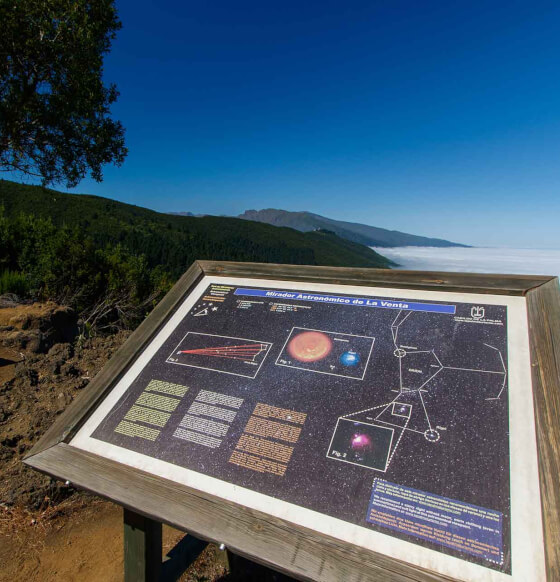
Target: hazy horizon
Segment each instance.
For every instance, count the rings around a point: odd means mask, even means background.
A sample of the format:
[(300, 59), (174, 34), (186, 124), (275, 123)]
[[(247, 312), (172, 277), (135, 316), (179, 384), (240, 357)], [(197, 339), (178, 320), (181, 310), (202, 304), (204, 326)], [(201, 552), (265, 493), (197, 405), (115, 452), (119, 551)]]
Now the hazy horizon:
[(371, 247), (376, 251), (399, 264), (399, 269), (430, 271), (448, 271), (478, 273), (522, 274), (537, 275), (547, 275), (560, 276), (560, 249), (536, 249), (501, 247), (474, 247), (470, 248), (450, 247), (394, 247), (390, 248), (380, 247)]

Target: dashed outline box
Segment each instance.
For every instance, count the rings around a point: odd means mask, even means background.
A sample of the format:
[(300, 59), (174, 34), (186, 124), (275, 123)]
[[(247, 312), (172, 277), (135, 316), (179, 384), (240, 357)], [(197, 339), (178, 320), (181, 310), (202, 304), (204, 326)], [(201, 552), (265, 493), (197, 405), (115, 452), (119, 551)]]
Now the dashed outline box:
[[(389, 464), (391, 449), (393, 444), (395, 429), (382, 426), (378, 424), (362, 422), (363, 421), (357, 421), (347, 418), (339, 417), (331, 438), (326, 456), (327, 458), (355, 465), (370, 470), (379, 471), (385, 473), (387, 470)], [(391, 439), (388, 446), (385, 461), (385, 467), (382, 469), (359, 463), (357, 463), (333, 456), (329, 454), (331, 450), (332, 446), (340, 421), (345, 421), (352, 422), (355, 424), (360, 424), (374, 427), (380, 429), (391, 431)]]
[[(291, 329), (286, 340), (283, 345), (279, 355), (276, 360), (275, 365), (297, 369), (305, 371), (346, 378), (363, 381), (368, 367), (375, 341), (375, 337), (337, 332), (294, 326)], [(361, 377), (351, 376), (343, 374), (338, 374), (330, 372), (321, 371), (290, 364), (278, 363), (285, 350), (286, 346), (292, 335), (295, 329), (307, 331), (315, 331), (336, 336), (343, 336), (364, 338), (372, 340), (371, 345), (366, 362), (365, 363), (363, 373)]]
[[(256, 377), (270, 351), (271, 346), (274, 345), (270, 342), (267, 342), (245, 338), (243, 338), (206, 333), (188, 331), (183, 337), (169, 355), (166, 360), (166, 363), (207, 370), (242, 377), (253, 379)], [(225, 371), (219, 369), (178, 362), (170, 361), (171, 358), (189, 334), (223, 338), (252, 342), (256, 344), (260, 344), (267, 345), (268, 347), (264, 356), (261, 362), (253, 375), (248, 375)]]

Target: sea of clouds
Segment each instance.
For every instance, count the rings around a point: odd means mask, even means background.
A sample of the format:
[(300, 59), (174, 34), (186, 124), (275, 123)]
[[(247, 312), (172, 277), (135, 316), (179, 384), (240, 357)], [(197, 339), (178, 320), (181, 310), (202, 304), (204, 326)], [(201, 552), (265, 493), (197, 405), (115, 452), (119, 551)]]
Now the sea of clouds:
[(491, 273), (527, 274), (544, 275), (560, 275), (560, 250), (519, 249), (503, 248), (465, 248), (451, 247), (447, 248), (427, 247), (409, 247), (381, 248), (373, 247), (376, 251), (399, 264), (399, 269)]

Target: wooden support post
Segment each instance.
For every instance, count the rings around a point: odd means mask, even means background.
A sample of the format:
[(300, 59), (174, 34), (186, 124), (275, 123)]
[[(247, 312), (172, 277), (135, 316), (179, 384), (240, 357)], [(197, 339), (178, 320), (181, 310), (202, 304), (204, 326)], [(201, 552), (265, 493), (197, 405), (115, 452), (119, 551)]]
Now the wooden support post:
[(215, 544), (214, 547), (215, 558), (216, 562), (222, 566), (226, 574), (231, 573), (230, 552), (223, 544)]
[(160, 582), (162, 562), (162, 524), (125, 508), (124, 515), (124, 582)]

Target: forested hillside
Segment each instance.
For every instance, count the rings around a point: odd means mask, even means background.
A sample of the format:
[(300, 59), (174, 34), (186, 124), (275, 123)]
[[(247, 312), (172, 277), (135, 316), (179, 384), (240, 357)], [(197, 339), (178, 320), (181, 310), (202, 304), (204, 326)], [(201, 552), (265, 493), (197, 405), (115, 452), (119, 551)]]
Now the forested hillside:
[(174, 216), (96, 196), (67, 194), (34, 186), (23, 185), (8, 181), (0, 181), (0, 292), (10, 292), (51, 298), (74, 306), (94, 322), (133, 319), (156, 300), (197, 259), (249, 261), (318, 265), (370, 267), (387, 267), (392, 263), (367, 247), (340, 238), (328, 231), (303, 232), (234, 218), (206, 216), (198, 217)]

